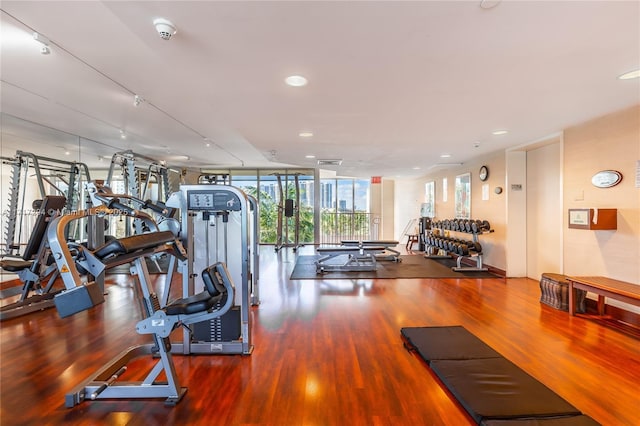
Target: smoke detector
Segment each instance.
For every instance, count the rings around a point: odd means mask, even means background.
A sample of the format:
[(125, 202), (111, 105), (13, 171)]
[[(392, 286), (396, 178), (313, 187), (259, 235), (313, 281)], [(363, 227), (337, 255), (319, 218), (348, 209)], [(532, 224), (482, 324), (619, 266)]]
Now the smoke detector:
[(176, 27), (169, 21), (163, 18), (160, 18), (153, 21), (153, 23), (160, 37), (164, 40), (170, 40), (173, 35), (177, 32)]

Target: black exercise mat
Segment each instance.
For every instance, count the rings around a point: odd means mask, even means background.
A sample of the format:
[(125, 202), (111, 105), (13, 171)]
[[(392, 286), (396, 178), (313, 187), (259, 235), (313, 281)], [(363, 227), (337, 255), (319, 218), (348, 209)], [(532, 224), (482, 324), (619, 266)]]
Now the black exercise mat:
[(577, 415), (578, 416), (544, 418), (524, 419), (492, 420), (481, 421), (481, 426), (600, 426), (600, 424), (590, 417), (585, 415)]
[(435, 326), (431, 327), (405, 327), (400, 330), (406, 347), (417, 352), (426, 363), (430, 364), (432, 360), (460, 360), (490, 358), (500, 358), (500, 354), (462, 326)]
[(484, 359), (456, 360), (434, 360), (429, 364), (432, 370), (477, 423), (491, 419), (517, 419), (574, 416), (582, 414), (579, 410), (536, 379), (505, 358), (486, 358)]
[[(377, 262), (377, 267), (375, 271), (350, 272), (332, 271), (322, 274), (317, 274), (315, 262), (317, 255), (308, 256), (300, 255), (297, 259), (296, 264), (290, 278), (294, 280), (315, 279), (382, 279), (405, 278), (496, 278), (500, 276), (484, 271), (464, 272), (456, 272), (451, 269), (457, 263), (452, 259), (427, 259), (420, 255), (406, 255), (400, 256), (401, 262), (397, 262), (382, 260)], [(346, 262), (346, 258), (339, 256), (331, 261), (338, 264)]]

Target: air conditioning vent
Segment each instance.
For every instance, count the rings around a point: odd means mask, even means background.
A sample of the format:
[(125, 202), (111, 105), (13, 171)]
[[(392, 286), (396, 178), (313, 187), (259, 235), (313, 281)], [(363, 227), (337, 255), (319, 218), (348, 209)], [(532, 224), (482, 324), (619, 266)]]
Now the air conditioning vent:
[(321, 166), (339, 166), (343, 163), (341, 159), (319, 159), (318, 161), (317, 159), (317, 164)]

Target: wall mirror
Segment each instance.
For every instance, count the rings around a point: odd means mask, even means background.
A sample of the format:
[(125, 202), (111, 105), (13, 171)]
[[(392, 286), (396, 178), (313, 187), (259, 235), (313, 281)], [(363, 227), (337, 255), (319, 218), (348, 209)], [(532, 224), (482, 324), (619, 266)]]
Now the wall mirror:
[(470, 172), (456, 176), (455, 182), (455, 217), (463, 219), (471, 219), (471, 177)]
[(421, 207), (421, 216), (424, 217), (435, 218), (435, 181), (430, 181), (425, 184), (425, 195), (424, 202)]

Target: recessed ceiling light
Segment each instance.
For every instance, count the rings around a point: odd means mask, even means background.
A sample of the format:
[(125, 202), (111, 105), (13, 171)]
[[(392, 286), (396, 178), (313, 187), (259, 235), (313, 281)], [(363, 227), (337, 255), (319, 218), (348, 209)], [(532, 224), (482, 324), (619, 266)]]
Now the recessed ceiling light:
[(503, 135), (508, 133), (508, 131), (503, 129), (499, 129), (501, 130), (496, 130), (491, 133), (494, 135)]
[(309, 159), (313, 159), (317, 157), (314, 155), (306, 155), (305, 158)]
[(618, 79), (623, 80), (638, 78), (640, 78), (640, 69), (636, 69), (638, 70), (631, 71), (626, 73), (619, 76)]
[(299, 136), (304, 138), (308, 138), (313, 136), (313, 133), (308, 131), (304, 131), (299, 133)]
[(291, 76), (290, 76), (285, 79), (285, 83), (290, 86), (297, 87), (301, 87), (307, 85), (308, 81), (305, 77), (297, 75), (293, 75)]
[(452, 156), (449, 154), (443, 154), (439, 156), (442, 158), (449, 158)]
[(412, 168), (414, 169), (412, 170), (418, 170), (421, 168), (417, 166), (416, 166)]

